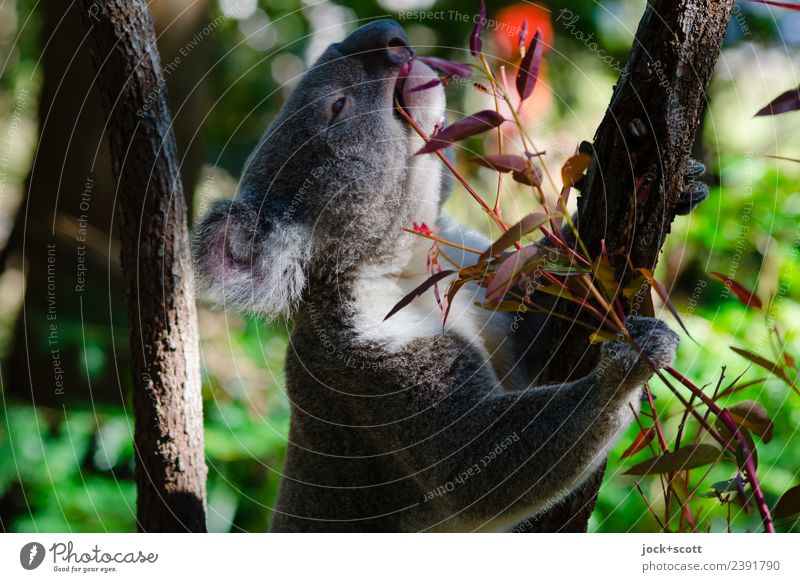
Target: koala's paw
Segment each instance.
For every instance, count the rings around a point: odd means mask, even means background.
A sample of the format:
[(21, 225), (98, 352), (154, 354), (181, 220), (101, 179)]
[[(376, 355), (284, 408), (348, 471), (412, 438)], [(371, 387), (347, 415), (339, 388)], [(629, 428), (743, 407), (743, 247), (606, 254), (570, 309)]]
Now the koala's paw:
[(690, 159), (688, 162), (685, 176), (683, 190), (676, 206), (676, 215), (688, 215), (693, 209), (707, 198), (709, 193), (709, 188), (701, 179), (705, 174), (706, 168), (702, 163), (694, 159)]
[(630, 332), (632, 337), (658, 369), (665, 367), (671, 364), (674, 359), (679, 343), (679, 336), (662, 321), (657, 319), (642, 317), (631, 317), (626, 322), (626, 326)]
[(630, 390), (637, 388), (644, 381), (650, 378), (654, 372), (650, 362), (658, 369), (668, 366), (674, 359), (679, 343), (679, 337), (663, 322), (657, 319), (642, 317), (630, 317), (625, 323), (634, 341), (641, 349), (641, 353), (634, 347), (623, 342), (613, 342), (605, 344), (602, 349), (602, 360), (598, 371), (601, 389), (610, 394), (626, 393)]

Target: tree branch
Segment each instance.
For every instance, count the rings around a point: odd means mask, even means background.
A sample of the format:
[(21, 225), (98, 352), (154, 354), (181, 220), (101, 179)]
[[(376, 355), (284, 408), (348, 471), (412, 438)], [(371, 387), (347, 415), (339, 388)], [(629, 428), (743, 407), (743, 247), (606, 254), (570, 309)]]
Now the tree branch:
[(675, 207), (682, 188), (686, 166), (706, 101), (706, 91), (717, 60), (733, 4), (732, 0), (659, 0), (650, 3), (642, 19), (627, 64), (616, 87), (609, 108), (595, 135), (595, 160), (590, 170), (579, 213), (579, 229), (591, 252), (598, 253), (601, 239), (605, 241), (619, 275), (625, 271), (629, 257), (635, 267), (653, 268), (675, 215)]
[[(594, 140), (594, 160), (579, 202), (578, 229), (590, 252), (597, 256), (604, 240), (619, 281), (626, 282), (632, 275), (630, 266), (653, 268), (675, 215), (675, 208), (683, 187), (686, 166), (706, 101), (706, 92), (718, 57), (733, 5), (733, 0), (650, 0), (641, 21), (628, 60)], [(596, 362), (597, 352), (589, 344), (587, 331), (557, 318), (550, 318), (542, 335), (548, 343), (534, 348), (539, 359), (543, 352), (549, 364), (541, 371), (541, 381), (561, 381), (587, 373)], [(586, 531), (605, 469), (600, 469), (588, 482), (551, 511), (522, 531)], [(577, 315), (565, 301), (554, 307), (562, 313)]]
[(176, 148), (151, 15), (144, 0), (115, 0), (101, 3), (91, 0), (80, 0), (97, 74), (97, 82), (108, 116), (107, 130), (118, 192), (121, 221), (122, 261), (131, 331), (131, 349), (133, 358), (137, 500), (137, 522), (141, 532), (205, 531), (206, 473), (196, 313), (186, 213)]

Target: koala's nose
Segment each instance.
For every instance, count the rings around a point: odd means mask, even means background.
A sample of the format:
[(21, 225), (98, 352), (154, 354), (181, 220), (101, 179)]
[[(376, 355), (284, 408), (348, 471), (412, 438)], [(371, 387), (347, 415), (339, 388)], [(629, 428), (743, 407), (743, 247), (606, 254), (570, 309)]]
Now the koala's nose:
[(411, 60), (414, 54), (404, 30), (398, 23), (390, 19), (381, 19), (362, 26), (351, 33), (340, 45), (341, 52), (345, 55), (363, 54), (366, 58), (372, 54), (379, 55), (393, 65), (400, 66)]

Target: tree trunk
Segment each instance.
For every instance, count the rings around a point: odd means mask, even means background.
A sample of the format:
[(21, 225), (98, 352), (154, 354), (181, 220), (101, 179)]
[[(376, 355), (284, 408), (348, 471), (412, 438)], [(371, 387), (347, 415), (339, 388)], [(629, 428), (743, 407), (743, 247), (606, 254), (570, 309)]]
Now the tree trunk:
[[(682, 190), (686, 166), (706, 101), (706, 91), (718, 57), (733, 5), (733, 0), (655, 0), (649, 2), (638, 29), (628, 60), (594, 140), (594, 159), (579, 201), (578, 226), (581, 237), (593, 256), (598, 256), (604, 241), (619, 281), (624, 283), (632, 277), (631, 267), (653, 269), (675, 214), (675, 207)], [(597, 350), (591, 347), (585, 329), (551, 317), (545, 331), (546, 345), (535, 347), (548, 363), (541, 376), (541, 381), (562, 381), (587, 374), (596, 362)], [(565, 532), (586, 531), (604, 473), (604, 466), (580, 488), (540, 518), (521, 525), (519, 531), (544, 532)], [(555, 307), (561, 312), (577, 316), (570, 306), (563, 302)]]
[(121, 255), (129, 318), (133, 367), (137, 500), (137, 522), (141, 532), (205, 531), (205, 466), (197, 326), (186, 211), (171, 120), (150, 11), (143, 0), (116, 0), (100, 3), (90, 0), (81, 0), (84, 22), (89, 31), (89, 40), (98, 74), (97, 81), (106, 109), (113, 170), (119, 192)]
[[(25, 273), (25, 285), (20, 289), (24, 306), (17, 320), (12, 347), (3, 357), (3, 379), (8, 394), (33, 405), (75, 409), (100, 403), (123, 407), (130, 391), (130, 358), (127, 341), (118, 341), (128, 335), (122, 276), (119, 267), (119, 223), (114, 214), (116, 184), (112, 175), (107, 140), (104, 135), (105, 120), (98, 93), (91, 85), (95, 76), (81, 18), (82, 8), (72, 2), (45, 2), (39, 11), (43, 26), (40, 33), (42, 84), (38, 101), (39, 133), (36, 155), (25, 183), (25, 195), (13, 220), (13, 230), (5, 247), (0, 241), (0, 273), (9, 264)], [(181, 62), (166, 75), (172, 109), (180, 111), (173, 123), (181, 161), (181, 170), (189, 207), (206, 151), (201, 126), (212, 104), (203, 78), (209, 66), (215, 38), (206, 38), (202, 31), (209, 21), (207, 11), (210, 0), (192, 0), (190, 8), (182, 3), (159, 3), (154, 13), (160, 55), (164, 62)], [(63, 382), (54, 383), (53, 366), (41, 364), (52, 360), (56, 349)]]

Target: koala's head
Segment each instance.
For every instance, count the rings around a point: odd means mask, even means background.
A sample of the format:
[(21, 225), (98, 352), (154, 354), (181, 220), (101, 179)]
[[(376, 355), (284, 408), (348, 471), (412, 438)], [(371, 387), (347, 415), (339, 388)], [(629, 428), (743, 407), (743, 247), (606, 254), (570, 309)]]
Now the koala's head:
[(247, 162), (235, 200), (215, 202), (195, 229), (193, 248), (200, 287), (218, 306), (259, 313), (269, 318), (291, 313), (301, 300), (310, 277), (325, 280), (350, 275), (369, 262), (388, 262), (408, 252), (408, 238), (399, 229), (416, 221), (435, 222), (439, 202), (442, 167), (433, 155), (414, 156), (424, 142), (394, 108), (395, 91), (402, 78), (404, 106), (429, 135), (444, 116), (445, 101), (442, 86), (416, 91), (411, 90), (435, 79), (435, 72), (415, 59), (402, 27), (392, 20), (378, 20), (359, 28), (341, 42), (331, 45), (306, 73), (269, 127)]

